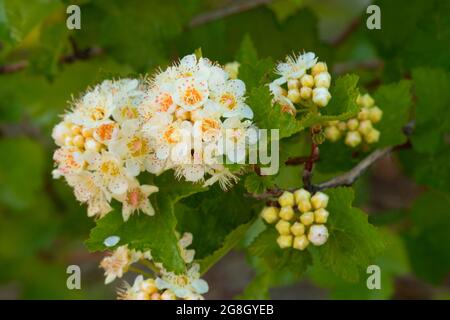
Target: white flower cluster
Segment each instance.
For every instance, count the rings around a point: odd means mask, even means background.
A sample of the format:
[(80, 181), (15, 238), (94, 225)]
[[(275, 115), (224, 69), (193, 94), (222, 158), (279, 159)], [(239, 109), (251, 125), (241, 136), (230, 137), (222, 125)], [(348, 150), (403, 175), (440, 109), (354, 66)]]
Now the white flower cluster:
[(375, 105), (374, 99), (368, 94), (359, 95), (357, 99), (357, 103), (361, 108), (361, 109), (357, 116), (346, 121), (332, 121), (327, 124), (324, 131), (326, 138), (331, 141), (334, 142), (340, 139), (345, 133), (345, 144), (353, 148), (363, 143), (367, 145), (378, 142), (380, 135), (380, 133), (373, 125), (379, 122), (382, 118), (383, 113), (381, 109)]
[(109, 283), (117, 278), (121, 278), (129, 269), (132, 263), (140, 262), (145, 266), (150, 263), (153, 267), (157, 269), (157, 277), (144, 279), (143, 275), (137, 276), (132, 286), (125, 282), (123, 287), (118, 290), (118, 298), (126, 300), (174, 300), (178, 299), (193, 300), (200, 300), (204, 299), (202, 295), (209, 290), (208, 284), (204, 280), (200, 278), (199, 265), (192, 262), (194, 257), (195, 251), (187, 248), (192, 242), (193, 236), (189, 233), (185, 233), (179, 241), (179, 248), (186, 265), (186, 272), (182, 274), (176, 274), (172, 272), (168, 272), (160, 263), (153, 263), (150, 252), (143, 253), (133, 250), (128, 249), (127, 245), (118, 247), (111, 256), (105, 257), (99, 265), (105, 270), (105, 283)]
[(311, 107), (309, 106), (325, 107), (331, 98), (331, 95), (328, 90), (331, 83), (331, 76), (328, 72), (326, 63), (317, 61), (318, 59), (313, 52), (309, 52), (295, 56), (288, 56), (284, 62), (279, 62), (274, 72), (280, 76), (268, 85), (273, 97), (273, 102), (279, 103), (283, 111), (288, 112), (295, 115), (297, 111), (296, 105), (298, 106)]
[(74, 191), (77, 200), (88, 205), (88, 216), (102, 216), (111, 211), (110, 203), (113, 198), (121, 202), (124, 221), (135, 211), (141, 211), (151, 216), (155, 213), (148, 199), (149, 195), (159, 190), (156, 186), (141, 185), (137, 178), (144, 170), (157, 175), (173, 168), (177, 177), (193, 182), (203, 182), (207, 186), (218, 181), (223, 189), (229, 188), (237, 179), (236, 173), (232, 173), (223, 163), (224, 158), (231, 163), (242, 163), (245, 159), (248, 146), (257, 143), (256, 128), (250, 123), (254, 113), (245, 102), (245, 85), (241, 80), (233, 79), (219, 66), (204, 58), (197, 59), (195, 55), (188, 55), (175, 65), (158, 74), (148, 84), (132, 79), (113, 81), (107, 80), (91, 89), (75, 102), (73, 107), (54, 128), (52, 136), (59, 147), (54, 154), (56, 168), (53, 172), (55, 179), (63, 176)]
[(271, 206), (263, 208), (261, 215), (264, 220), (270, 224), (277, 222), (275, 227), (280, 235), (276, 240), (280, 248), (287, 248), (292, 247), (298, 250), (303, 250), (311, 243), (316, 246), (323, 245), (327, 240), (329, 235), (327, 227), (325, 225), (328, 219), (329, 213), (326, 209), (329, 198), (325, 193), (318, 192), (311, 196), (310, 192), (304, 189), (299, 189), (293, 193), (286, 191), (278, 198), (278, 202), (281, 208)]

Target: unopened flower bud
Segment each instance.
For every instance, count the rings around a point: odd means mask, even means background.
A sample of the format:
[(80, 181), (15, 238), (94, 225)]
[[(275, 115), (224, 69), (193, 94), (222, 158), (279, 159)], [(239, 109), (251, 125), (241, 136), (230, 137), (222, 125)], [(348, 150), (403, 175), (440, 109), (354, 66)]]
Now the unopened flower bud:
[(347, 126), (346, 122), (342, 121), (340, 121), (337, 126), (338, 130), (341, 132), (343, 132), (347, 130)]
[(365, 108), (371, 108), (374, 104), (375, 102), (373, 98), (368, 94), (364, 94), (360, 99), (360, 105)]
[(228, 74), (230, 78), (231, 79), (235, 79), (238, 77), (239, 71), (240, 63), (236, 61), (232, 62), (225, 64), (224, 69)]
[(309, 199), (300, 199), (297, 203), (298, 208), (300, 212), (304, 213), (310, 211), (311, 209), (311, 204)]
[(292, 207), (290, 206), (285, 206), (287, 207), (283, 207), (280, 209), (279, 216), (280, 218), (287, 221), (291, 220), (294, 216), (294, 211)]
[(322, 72), (324, 72), (328, 71), (326, 63), (322, 62), (318, 62), (313, 66), (311, 70), (311, 74), (314, 76)]
[(301, 99), (306, 100), (312, 99), (311, 98), (313, 90), (309, 87), (301, 87), (300, 91), (300, 95)]
[(293, 206), (294, 204), (294, 194), (288, 191), (284, 191), (282, 195), (278, 198), (278, 201), (281, 207), (289, 206)]
[(361, 134), (366, 135), (372, 130), (373, 126), (372, 127), (372, 122), (369, 120), (364, 120), (359, 123), (359, 127), (358, 130)]
[(329, 213), (326, 209), (322, 208), (320, 208), (314, 212), (315, 222), (318, 223), (322, 224), (326, 223), (329, 215)]
[(73, 139), (72, 141), (73, 145), (79, 148), (85, 147), (84, 146), (84, 137), (81, 135), (76, 135)]
[(337, 141), (341, 136), (341, 133), (336, 126), (328, 126), (327, 128), (326, 126), (324, 133), (327, 139), (333, 142)]
[(176, 295), (170, 290), (165, 290), (161, 295), (161, 300), (176, 300)]
[(320, 107), (322, 107), (326, 106), (331, 98), (331, 96), (327, 88), (314, 88), (313, 91), (312, 99), (315, 104)]
[(362, 121), (370, 119), (369, 118), (369, 116), (370, 112), (368, 108), (362, 108), (358, 114), (358, 120)]
[(278, 208), (272, 207), (266, 207), (262, 209), (261, 216), (267, 223), (271, 224), (277, 221), (278, 219)]
[(307, 226), (311, 225), (314, 221), (314, 213), (312, 212), (306, 212), (301, 215), (300, 218), (301, 223)]
[(280, 220), (275, 226), (275, 227), (279, 233), (279, 234), (284, 235), (289, 235), (290, 233), (290, 223), (284, 220)]
[(87, 150), (94, 151), (98, 152), (100, 150), (101, 146), (97, 141), (92, 138), (87, 138), (85, 141), (85, 149)]
[(291, 235), (281, 235), (277, 238), (277, 242), (280, 248), (283, 248), (281, 249), (292, 247), (293, 236)]
[(359, 145), (361, 143), (362, 139), (360, 133), (357, 131), (351, 131), (347, 133), (345, 140), (345, 144), (351, 147), (355, 147)]
[(380, 108), (375, 106), (376, 107), (371, 108), (369, 112), (370, 112), (369, 117), (369, 119), (373, 122), (371, 123), (376, 123), (380, 121), (382, 117), (383, 113), (381, 109)]
[(380, 133), (377, 129), (372, 128), (364, 137), (366, 142), (370, 144), (371, 144), (375, 143), (379, 141)]
[(315, 87), (323, 87), (328, 89), (330, 87), (331, 77), (329, 73), (327, 72), (322, 72), (314, 76), (314, 79)]
[(309, 75), (310, 74), (307, 74), (303, 75), (300, 81), (300, 82), (303, 87), (307, 87), (312, 88), (314, 85), (314, 80), (313, 76)]
[(298, 250), (304, 250), (309, 244), (309, 242), (306, 236), (307, 235), (302, 235), (294, 238), (293, 244), (293, 248), (294, 248)]
[(76, 125), (74, 125), (71, 127), (71, 131), (73, 135), (77, 135), (81, 133), (81, 129), (82, 130), (80, 126)]
[(304, 234), (305, 232), (305, 227), (302, 223), (298, 222), (295, 222), (291, 227), (291, 233), (295, 236), (300, 236)]
[(301, 98), (300, 97), (300, 93), (298, 89), (289, 89), (288, 92), (288, 96), (287, 96), (289, 100), (290, 100), (294, 103), (296, 103), (300, 102)]
[(357, 130), (359, 125), (359, 121), (357, 119), (353, 118), (347, 121), (347, 126), (348, 130), (353, 131)]
[(64, 140), (65, 147), (66, 146), (72, 146), (73, 144), (73, 140), (72, 136), (66, 136)]
[(308, 235), (308, 239), (313, 245), (318, 246), (323, 245), (327, 240), (329, 235), (327, 227), (324, 225), (312, 225), (309, 230)]
[(328, 204), (329, 198), (330, 197), (326, 194), (322, 192), (318, 192), (311, 197), (311, 202), (313, 209), (317, 210), (322, 208), (326, 208)]
[(301, 201), (306, 200), (310, 201), (309, 200), (311, 196), (310, 192), (302, 188), (297, 190), (294, 193), (295, 202), (298, 204)]
[(93, 136), (93, 129), (91, 128), (83, 128), (82, 130), (82, 134), (84, 138), (89, 138)]

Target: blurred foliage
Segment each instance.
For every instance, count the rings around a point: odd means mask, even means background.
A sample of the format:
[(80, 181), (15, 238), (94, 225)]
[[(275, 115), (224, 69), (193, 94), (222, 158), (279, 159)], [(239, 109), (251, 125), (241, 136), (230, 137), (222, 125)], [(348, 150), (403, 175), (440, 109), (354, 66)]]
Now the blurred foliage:
[[(232, 5), (231, 0), (153, 0), (149, 1), (89, 0), (0, 0), (0, 296), (16, 298), (112, 298), (103, 285), (97, 265), (99, 257), (87, 253), (82, 241), (92, 250), (104, 249), (103, 239), (112, 232), (141, 249), (158, 242), (164, 244), (153, 254), (167, 262), (173, 271), (182, 268), (173, 230), (193, 232), (197, 256), (204, 272), (244, 237), (242, 247), (249, 255), (249, 263), (255, 268), (255, 277), (241, 297), (268, 298), (271, 287), (295, 283), (304, 277), (328, 291), (333, 298), (390, 298), (394, 294), (396, 276), (417, 277), (438, 287), (443, 286), (450, 269), (448, 250), (450, 222), (449, 198), (450, 64), (450, 3), (446, 1), (381, 0), (373, 2), (381, 7), (382, 30), (368, 30), (365, 26), (367, 0), (334, 1), (280, 0), (200, 24), (204, 13)], [(67, 106), (67, 102), (81, 94), (85, 88), (107, 78), (149, 74), (199, 47), (205, 56), (223, 63), (235, 60), (241, 61), (240, 77), (247, 83), (248, 102), (254, 110), (257, 124), (265, 128), (281, 128), (280, 162), (293, 155), (307, 155), (310, 149), (303, 128), (332, 119), (346, 119), (358, 111), (354, 99), (359, 91), (372, 93), (384, 114), (378, 147), (404, 143), (406, 139), (398, 132), (412, 118), (416, 125), (412, 138), (412, 148), (401, 151), (397, 160), (403, 171), (426, 190), (410, 207), (407, 202), (402, 212), (371, 209), (370, 222), (383, 227), (377, 235), (362, 211), (354, 206), (370, 206), (366, 176), (351, 189), (345, 188), (330, 191), (337, 203), (329, 203), (336, 215), (330, 223), (336, 230), (325, 249), (302, 252), (280, 251), (275, 246), (274, 233), (264, 227), (256, 216), (262, 204), (238, 196), (245, 191), (256, 193), (275, 185), (286, 188), (301, 186), (300, 167), (283, 166), (277, 175), (263, 178), (251, 173), (232, 191), (226, 194), (215, 188), (202, 193), (197, 186), (180, 185), (176, 189), (168, 176), (159, 177), (163, 191), (154, 196), (160, 213), (151, 224), (140, 214), (124, 225), (117, 211), (98, 221), (90, 236), (89, 231), (94, 225), (65, 184), (51, 179), (53, 145), (50, 136), (51, 129)], [(291, 52), (315, 51), (333, 72), (333, 99), (324, 115), (295, 119), (281, 112), (278, 106), (268, 109), (271, 97), (265, 84), (272, 77), (270, 71), (276, 61)], [(364, 156), (336, 144), (323, 144), (315, 178), (319, 182), (351, 168)], [(66, 267), (73, 263), (85, 263), (86, 267), (81, 291), (66, 289)], [(382, 290), (369, 291), (365, 285), (365, 266), (372, 263), (382, 267)], [(66, 6), (77, 3), (81, 9), (81, 30), (67, 30), (66, 25)]]

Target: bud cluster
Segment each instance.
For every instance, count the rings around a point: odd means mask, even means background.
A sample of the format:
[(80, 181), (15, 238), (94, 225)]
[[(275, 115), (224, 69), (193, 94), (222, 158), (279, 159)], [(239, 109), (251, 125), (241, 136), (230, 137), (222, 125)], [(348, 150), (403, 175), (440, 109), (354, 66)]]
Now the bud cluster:
[(295, 56), (288, 56), (285, 62), (280, 62), (277, 66), (275, 71), (280, 77), (268, 85), (273, 96), (273, 101), (280, 104), (284, 111), (294, 114), (296, 113), (296, 106), (310, 106), (314, 105), (320, 107), (325, 107), (331, 98), (329, 90), (331, 82), (331, 77), (325, 62), (317, 62), (317, 58), (314, 53), (310, 52)]
[(358, 96), (357, 103), (361, 108), (361, 109), (357, 116), (346, 121), (330, 121), (326, 126), (324, 132), (327, 139), (333, 142), (338, 140), (345, 135), (345, 144), (353, 148), (356, 147), (362, 143), (371, 144), (378, 142), (380, 135), (380, 133), (373, 125), (377, 123), (381, 120), (383, 113), (381, 109), (375, 105), (374, 99), (368, 94)]
[(299, 189), (293, 193), (286, 191), (278, 198), (280, 208), (272, 206), (266, 207), (262, 210), (261, 215), (264, 220), (270, 224), (274, 224), (279, 234), (277, 241), (279, 247), (283, 249), (291, 247), (298, 250), (303, 250), (311, 243), (316, 246), (324, 245), (328, 238), (328, 230), (325, 225), (328, 219), (329, 213), (326, 209), (329, 198), (325, 193), (318, 192), (313, 195), (305, 189)]

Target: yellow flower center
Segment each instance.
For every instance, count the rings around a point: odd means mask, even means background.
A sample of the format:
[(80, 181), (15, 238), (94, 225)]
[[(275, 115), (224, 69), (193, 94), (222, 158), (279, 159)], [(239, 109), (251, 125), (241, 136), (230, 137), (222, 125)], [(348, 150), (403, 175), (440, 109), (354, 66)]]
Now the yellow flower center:
[(226, 93), (222, 95), (220, 99), (220, 103), (230, 110), (232, 110), (235, 108), (237, 104), (236, 99), (234, 95), (230, 93)]
[(102, 163), (100, 169), (101, 172), (106, 175), (115, 176), (119, 175), (120, 171), (119, 167), (114, 161), (110, 160), (109, 160)]
[(183, 99), (183, 100), (187, 105), (191, 105), (191, 106), (196, 104), (202, 100), (202, 96), (201, 94), (196, 88), (192, 87), (188, 87), (185, 92)]
[(133, 136), (130, 140), (127, 145), (128, 149), (129, 149), (132, 156), (135, 157), (141, 156), (147, 154), (149, 150), (147, 140), (137, 136)]

